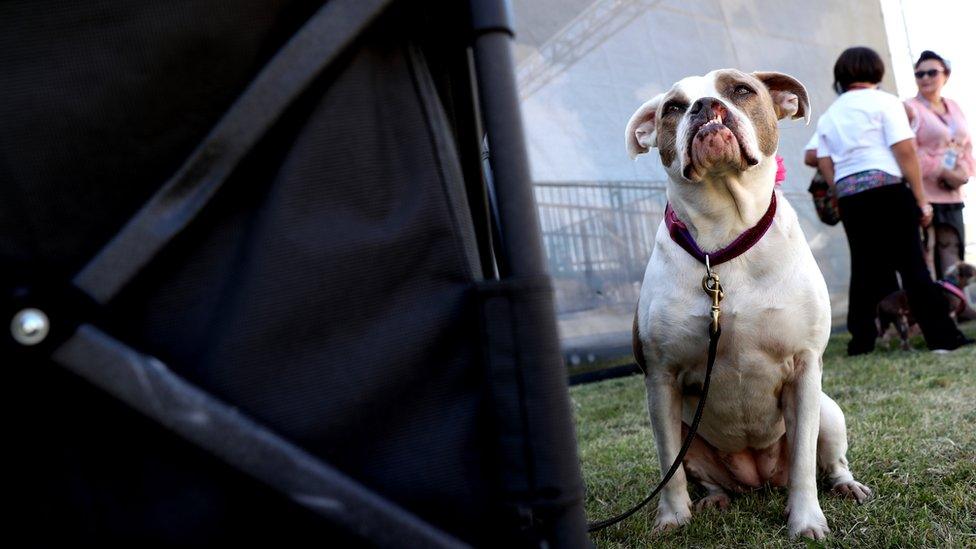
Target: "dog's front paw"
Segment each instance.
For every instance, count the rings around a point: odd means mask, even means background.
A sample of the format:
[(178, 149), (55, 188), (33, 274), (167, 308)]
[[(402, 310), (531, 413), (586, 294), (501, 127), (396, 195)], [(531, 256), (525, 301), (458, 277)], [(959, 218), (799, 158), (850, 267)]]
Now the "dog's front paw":
[(816, 540), (823, 540), (830, 531), (828, 527), (826, 519), (817, 501), (813, 499), (813, 503), (801, 504), (790, 503), (787, 508), (788, 517), (788, 528), (790, 537), (795, 538), (801, 536)]
[(691, 518), (691, 501), (674, 504), (665, 503), (663, 499), (659, 505), (653, 528), (652, 533), (656, 534), (665, 532), (687, 524)]
[(848, 481), (837, 482), (832, 488), (832, 492), (837, 495), (844, 498), (854, 499), (858, 504), (862, 504), (872, 497), (872, 492), (870, 488), (852, 479)]

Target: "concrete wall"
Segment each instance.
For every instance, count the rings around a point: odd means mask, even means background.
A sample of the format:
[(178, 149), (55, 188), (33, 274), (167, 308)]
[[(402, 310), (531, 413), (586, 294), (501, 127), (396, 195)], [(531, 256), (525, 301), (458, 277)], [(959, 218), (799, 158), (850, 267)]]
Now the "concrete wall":
[[(835, 322), (843, 324), (849, 273), (848, 250), (842, 228), (823, 225), (817, 219), (806, 191), (813, 170), (802, 165), (802, 149), (815, 127), (816, 118), (836, 98), (831, 90), (833, 63), (843, 48), (867, 44), (891, 64), (880, 3), (876, 0), (775, 1), (726, 0), (515, 0), (518, 74), (534, 181), (539, 183), (538, 193), (551, 260), (559, 263), (557, 286), (563, 336), (567, 339), (605, 334), (612, 339), (628, 329), (640, 275), (610, 259), (619, 254), (639, 254), (628, 262), (645, 262), (650, 252), (641, 235), (656, 228), (665, 199), (661, 185), (666, 176), (655, 153), (631, 162), (623, 147), (623, 127), (638, 105), (684, 77), (730, 66), (744, 70), (777, 70), (793, 75), (806, 85), (812, 102), (813, 122), (808, 126), (801, 121), (781, 122), (780, 152), (789, 171), (784, 188), (792, 205), (799, 211), (804, 230), (829, 285)], [(625, 210), (634, 205), (648, 219), (644, 227), (609, 210)], [(881, 87), (894, 93), (895, 87), (889, 71)], [(605, 231), (599, 244), (594, 244), (594, 231)], [(634, 191), (626, 196), (617, 192), (620, 188)], [(585, 256), (587, 268), (580, 267)]]

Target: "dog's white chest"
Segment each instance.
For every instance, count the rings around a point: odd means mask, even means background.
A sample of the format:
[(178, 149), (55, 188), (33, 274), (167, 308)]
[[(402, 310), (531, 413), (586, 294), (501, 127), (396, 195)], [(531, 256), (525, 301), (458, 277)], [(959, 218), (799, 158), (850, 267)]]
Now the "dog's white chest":
[[(762, 447), (775, 441), (784, 432), (779, 398), (781, 387), (794, 376), (796, 354), (812, 348), (822, 350), (829, 335), (829, 306), (825, 283), (804, 240), (797, 241), (782, 225), (795, 217), (786, 216), (778, 229), (771, 229), (769, 235), (739, 260), (733, 260), (715, 268), (722, 281), (725, 297), (721, 304), (722, 333), (700, 433), (716, 447), (732, 451), (747, 447)], [(646, 272), (638, 313), (638, 326), (650, 376), (657, 371), (673, 375), (685, 397), (683, 414), (689, 423), (704, 378), (707, 350), (711, 300), (700, 286), (705, 268), (672, 243), (660, 240)]]

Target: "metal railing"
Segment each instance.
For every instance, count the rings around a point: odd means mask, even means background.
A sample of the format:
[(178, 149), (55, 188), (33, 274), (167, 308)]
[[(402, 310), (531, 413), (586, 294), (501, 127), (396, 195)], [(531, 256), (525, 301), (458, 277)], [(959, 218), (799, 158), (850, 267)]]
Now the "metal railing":
[[(661, 181), (559, 181), (561, 182), (534, 182), (535, 193), (549, 269), (555, 285), (558, 313), (562, 314), (597, 308), (623, 306), (630, 307), (637, 302), (640, 284), (653, 247), (655, 235), (662, 220), (667, 199), (665, 183)], [(788, 200), (799, 205), (798, 213), (811, 235), (823, 229), (809, 206), (809, 199), (806, 191), (785, 191)], [(832, 256), (841, 261), (846, 260), (846, 253), (829, 254), (828, 250), (815, 250), (829, 281), (843, 274), (833, 285), (846, 288), (846, 270), (835, 268)]]
[(626, 181), (598, 181), (594, 182), (535, 182), (535, 193), (550, 272), (555, 282), (558, 312), (563, 313), (608, 306), (629, 305), (636, 302), (640, 284), (666, 204), (666, 191), (664, 182)]

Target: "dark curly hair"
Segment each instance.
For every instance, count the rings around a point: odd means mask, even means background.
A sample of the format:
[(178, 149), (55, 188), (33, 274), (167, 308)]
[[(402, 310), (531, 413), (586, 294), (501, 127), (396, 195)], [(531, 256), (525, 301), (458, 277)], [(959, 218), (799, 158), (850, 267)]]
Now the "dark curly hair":
[(879, 83), (883, 78), (885, 71), (884, 63), (878, 53), (869, 47), (858, 46), (845, 49), (838, 58), (834, 66), (834, 90), (839, 94), (846, 92), (851, 84), (858, 82)]

